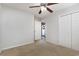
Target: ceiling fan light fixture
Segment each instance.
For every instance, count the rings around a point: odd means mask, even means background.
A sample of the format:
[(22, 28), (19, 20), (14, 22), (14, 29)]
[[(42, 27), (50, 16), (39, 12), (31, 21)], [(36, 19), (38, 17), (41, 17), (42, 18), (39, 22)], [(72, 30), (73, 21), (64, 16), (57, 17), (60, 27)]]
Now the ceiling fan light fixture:
[(41, 11), (46, 11), (46, 10), (50, 12), (51, 13), (54, 11), (48, 7), (48, 6), (56, 4), (59, 4), (57, 3), (40, 3), (40, 5), (32, 6), (28, 7), (31, 8), (41, 7), (40, 8), (40, 9), (38, 13), (41, 14), (43, 12)]
[(44, 11), (47, 9), (43, 6), (41, 6), (41, 10)]

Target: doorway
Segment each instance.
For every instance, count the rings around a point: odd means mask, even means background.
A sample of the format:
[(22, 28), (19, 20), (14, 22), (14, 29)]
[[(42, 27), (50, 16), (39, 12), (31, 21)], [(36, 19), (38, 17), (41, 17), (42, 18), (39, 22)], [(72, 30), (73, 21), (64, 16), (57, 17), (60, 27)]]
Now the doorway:
[(45, 22), (41, 22), (41, 39), (46, 39), (46, 23)]

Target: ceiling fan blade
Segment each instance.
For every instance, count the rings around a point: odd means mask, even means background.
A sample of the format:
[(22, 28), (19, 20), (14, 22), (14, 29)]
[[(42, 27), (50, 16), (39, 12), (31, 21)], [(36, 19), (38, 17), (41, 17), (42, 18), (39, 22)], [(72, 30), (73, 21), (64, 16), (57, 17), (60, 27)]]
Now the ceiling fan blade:
[(31, 6), (28, 8), (32, 8), (39, 7), (41, 6)]
[(52, 13), (53, 11), (47, 7), (46, 7), (49, 12)]
[(42, 12), (40, 8), (39, 14), (42, 14), (40, 13)]
[(57, 4), (59, 3), (47, 3), (47, 6)]

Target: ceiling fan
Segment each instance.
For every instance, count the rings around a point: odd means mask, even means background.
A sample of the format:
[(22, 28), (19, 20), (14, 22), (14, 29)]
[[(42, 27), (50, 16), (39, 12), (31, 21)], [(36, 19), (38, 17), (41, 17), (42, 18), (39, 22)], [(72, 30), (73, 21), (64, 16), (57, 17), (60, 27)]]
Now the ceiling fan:
[[(40, 5), (39, 6), (31, 6), (29, 8), (36, 8), (36, 7), (40, 7), (40, 11), (39, 12), (40, 15), (42, 13), (42, 8), (44, 9), (47, 9), (47, 11), (49, 11), (51, 13), (54, 11), (49, 8), (47, 6), (54, 5), (59, 3), (40, 3)], [(41, 8), (41, 7), (43, 7)]]

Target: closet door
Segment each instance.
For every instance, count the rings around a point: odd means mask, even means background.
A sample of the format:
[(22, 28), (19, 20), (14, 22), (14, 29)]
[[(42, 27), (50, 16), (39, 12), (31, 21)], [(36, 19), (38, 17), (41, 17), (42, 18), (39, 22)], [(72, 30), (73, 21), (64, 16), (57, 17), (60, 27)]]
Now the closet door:
[(79, 50), (79, 12), (77, 13), (72, 14), (72, 48), (76, 50)]
[(71, 15), (67, 15), (65, 16), (59, 17), (59, 44), (66, 47), (71, 48)]

